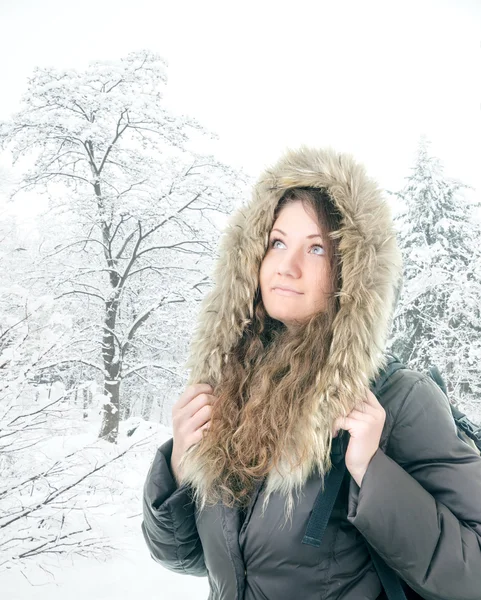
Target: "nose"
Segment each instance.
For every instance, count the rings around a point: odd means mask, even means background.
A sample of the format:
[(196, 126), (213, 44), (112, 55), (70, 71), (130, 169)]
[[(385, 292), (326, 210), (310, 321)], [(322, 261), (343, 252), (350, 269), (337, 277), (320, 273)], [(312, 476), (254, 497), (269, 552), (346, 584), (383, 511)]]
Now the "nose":
[(294, 253), (285, 253), (282, 258), (279, 262), (277, 266), (277, 274), (282, 277), (289, 276), (297, 278), (301, 275), (301, 269), (299, 261), (297, 255)]

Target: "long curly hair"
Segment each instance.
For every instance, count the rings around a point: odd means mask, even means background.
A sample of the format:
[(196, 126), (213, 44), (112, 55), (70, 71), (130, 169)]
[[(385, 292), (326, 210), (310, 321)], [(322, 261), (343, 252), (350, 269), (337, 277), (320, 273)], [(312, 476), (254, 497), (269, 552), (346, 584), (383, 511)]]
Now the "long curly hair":
[(326, 310), (289, 329), (281, 322), (270, 317), (264, 307), (259, 286), (254, 301), (254, 317), (236, 346), (230, 352), (220, 381), (213, 391), (216, 400), (212, 408), (210, 427), (204, 431), (203, 438), (194, 451), (201, 460), (209, 465), (208, 481), (202, 481), (206, 492), (201, 499), (194, 491), (194, 498), (200, 505), (222, 503), (230, 507), (246, 507), (255, 487), (279, 462), (286, 446), (296, 448), (295, 455), (289, 457), (291, 467), (302, 463), (307, 450), (295, 440), (295, 425), (309, 414), (316, 399), (314, 392), (318, 375), (322, 370), (330, 350), (333, 322), (339, 308), (339, 292), (342, 286), (338, 238), (334, 235), (340, 228), (341, 216), (326, 190), (315, 188), (291, 188), (285, 192), (276, 207), (273, 223), (286, 205), (300, 201), (306, 210), (316, 218), (325, 242), (325, 248), (329, 261), (331, 290), (328, 297)]

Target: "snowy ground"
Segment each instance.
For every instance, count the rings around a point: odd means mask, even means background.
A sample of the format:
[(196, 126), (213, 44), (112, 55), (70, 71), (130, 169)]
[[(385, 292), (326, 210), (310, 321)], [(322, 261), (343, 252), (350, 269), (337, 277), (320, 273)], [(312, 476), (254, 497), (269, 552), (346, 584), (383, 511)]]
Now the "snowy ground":
[[(208, 584), (206, 578), (198, 578), (172, 573), (151, 559), (141, 533), (141, 495), (143, 483), (157, 446), (170, 437), (170, 432), (165, 428), (149, 423), (142, 422), (132, 438), (125, 437), (126, 426), (119, 442), (119, 450), (127, 440), (131, 443), (153, 434), (149, 442), (112, 465), (111, 469), (101, 476), (108, 482), (110, 495), (102, 491), (100, 506), (88, 515), (94, 525), (111, 542), (112, 554), (101, 559), (63, 556), (45, 564), (38, 556), (33, 562), (23, 565), (22, 570), (15, 568), (0, 573), (1, 600), (85, 600), (121, 600), (129, 598), (138, 598), (144, 600), (186, 600), (208, 598)], [(51, 441), (51, 455), (60, 454), (60, 445), (65, 453), (77, 444), (84, 444), (86, 437), (92, 436), (93, 442), (95, 427), (91, 427), (89, 432), (67, 437), (62, 442), (57, 438)]]
[[(208, 595), (207, 579), (181, 575), (167, 571), (151, 559), (147, 551), (141, 535), (131, 535), (129, 540), (130, 548), (121, 556), (113, 558), (104, 563), (85, 560), (75, 561), (73, 565), (69, 563), (63, 564), (59, 570), (54, 572), (55, 582), (35, 586), (35, 579), (30, 583), (20, 574), (2, 574), (0, 578), (1, 596), (3, 600), (122, 600), (126, 599), (157, 600), (178, 600), (207, 599)], [(140, 518), (135, 521), (140, 528)]]

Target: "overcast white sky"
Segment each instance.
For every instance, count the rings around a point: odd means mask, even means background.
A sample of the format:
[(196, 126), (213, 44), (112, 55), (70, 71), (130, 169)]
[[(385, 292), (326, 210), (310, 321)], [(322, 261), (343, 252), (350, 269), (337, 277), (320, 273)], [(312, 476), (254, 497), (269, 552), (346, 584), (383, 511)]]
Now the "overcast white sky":
[(377, 0), (213, 1), (84, 0), (75, 3), (57, 0), (0, 0), (0, 119), (6, 119), (16, 108), (33, 66), (84, 67), (91, 60), (118, 58), (133, 50), (147, 48), (158, 52), (169, 61), (169, 81), (166, 99), (220, 135), (219, 147), (222, 157), (254, 174), (278, 157), (285, 146), (295, 146), (303, 142), (353, 152), (388, 189), (398, 189), (410, 168), (421, 133), (433, 141), (433, 150), (445, 164), (447, 173), (481, 189), (481, 0)]

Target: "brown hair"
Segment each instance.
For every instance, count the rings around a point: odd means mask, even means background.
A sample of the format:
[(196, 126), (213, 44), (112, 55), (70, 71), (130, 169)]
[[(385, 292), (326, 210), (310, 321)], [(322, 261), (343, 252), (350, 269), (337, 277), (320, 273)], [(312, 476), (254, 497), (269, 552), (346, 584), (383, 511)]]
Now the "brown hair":
[(322, 370), (330, 350), (333, 322), (339, 307), (338, 291), (342, 288), (338, 236), (332, 235), (340, 229), (341, 217), (327, 191), (315, 188), (291, 188), (284, 193), (275, 210), (273, 224), (285, 205), (300, 201), (318, 222), (325, 241), (325, 247), (330, 263), (331, 292), (328, 297), (327, 310), (314, 315), (297, 327), (288, 329), (283, 323), (272, 318), (267, 314), (258, 288), (254, 303), (254, 318), (244, 331), (242, 337), (229, 354), (222, 379), (212, 393), (217, 399), (212, 408), (211, 423), (195, 451), (210, 467), (206, 485), (207, 493), (204, 499), (209, 505), (221, 501), (228, 506), (246, 506), (256, 483), (278, 464), (286, 446), (296, 448), (295, 455), (289, 457), (291, 467), (302, 462), (306, 449), (294, 440), (296, 422), (312, 409), (312, 403), (316, 401), (314, 391), (318, 374)]

